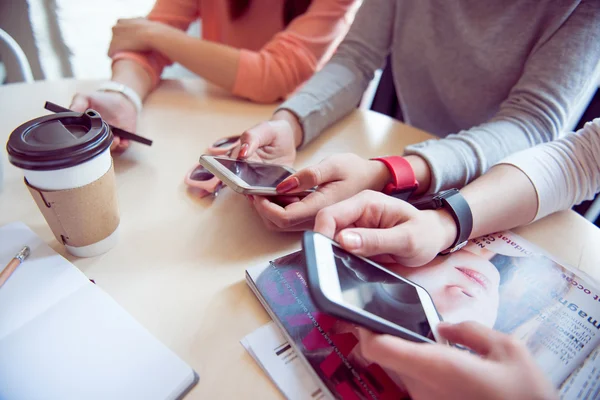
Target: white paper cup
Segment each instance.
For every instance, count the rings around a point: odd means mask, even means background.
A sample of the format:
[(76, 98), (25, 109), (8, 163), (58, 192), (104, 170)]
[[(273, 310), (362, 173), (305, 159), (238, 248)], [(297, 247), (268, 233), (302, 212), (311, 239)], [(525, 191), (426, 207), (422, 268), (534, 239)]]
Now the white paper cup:
[[(106, 252), (115, 246), (118, 240), (118, 229), (119, 223), (110, 145), (112, 138), (109, 128), (93, 110), (89, 110), (85, 113), (62, 113), (47, 117), (38, 118), (22, 125), (13, 132), (7, 146), (11, 163), (22, 169), (31, 193), (58, 240), (63, 243), (70, 253), (79, 257), (93, 257)], [(102, 198), (110, 199), (105, 203), (100, 202)], [(102, 210), (103, 204), (107, 204), (107, 210)]]

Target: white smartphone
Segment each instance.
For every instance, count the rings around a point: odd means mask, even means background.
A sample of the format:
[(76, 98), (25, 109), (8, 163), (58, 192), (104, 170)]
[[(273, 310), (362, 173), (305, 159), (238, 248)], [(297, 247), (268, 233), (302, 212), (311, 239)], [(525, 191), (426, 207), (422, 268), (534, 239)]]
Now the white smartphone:
[(332, 240), (318, 233), (306, 231), (303, 238), (303, 245), (308, 273), (308, 287), (315, 305), (322, 311), (377, 332), (389, 334), (413, 341), (447, 343), (444, 339), (438, 337), (436, 328), (441, 319), (428, 292), (420, 286), (367, 259), (351, 254), (340, 247)]
[[(273, 196), (278, 194), (275, 188), (280, 183), (296, 171), (288, 166), (241, 160), (218, 156), (201, 155), (199, 163), (220, 179), (228, 186), (238, 193), (267, 196)], [(299, 193), (304, 195), (310, 193), (311, 191)]]

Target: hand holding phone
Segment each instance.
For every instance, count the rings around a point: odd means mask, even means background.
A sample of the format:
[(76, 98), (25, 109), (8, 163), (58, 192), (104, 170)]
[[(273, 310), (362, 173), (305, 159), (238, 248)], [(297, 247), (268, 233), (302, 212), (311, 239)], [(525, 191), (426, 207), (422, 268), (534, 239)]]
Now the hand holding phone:
[[(276, 190), (277, 185), (285, 179), (293, 174), (295, 170), (286, 166), (228, 158), (229, 157), (202, 155), (199, 160), (200, 164), (220, 179), (228, 186), (238, 193), (249, 195), (272, 196), (280, 195)], [(289, 193), (295, 195), (306, 195), (312, 191), (305, 191), (300, 193)]]
[(367, 259), (351, 254), (340, 247), (332, 240), (318, 233), (307, 231), (302, 238), (308, 273), (308, 286), (314, 302), (320, 310), (359, 325), (376, 332), (389, 334), (413, 341), (422, 342), (446, 342), (437, 333), (436, 327), (441, 319), (428, 292), (420, 286), (395, 274), (383, 267)]

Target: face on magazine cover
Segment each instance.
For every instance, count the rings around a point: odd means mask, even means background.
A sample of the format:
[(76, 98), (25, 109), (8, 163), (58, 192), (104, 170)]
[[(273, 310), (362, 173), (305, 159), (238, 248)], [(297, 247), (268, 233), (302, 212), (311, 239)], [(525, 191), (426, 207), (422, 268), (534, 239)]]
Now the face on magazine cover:
[(440, 256), (424, 266), (415, 268), (396, 265), (388, 265), (388, 267), (400, 275), (422, 286), (429, 292), (438, 311), (445, 321), (456, 323), (471, 320), (477, 321), (489, 327), (494, 325), (498, 313), (500, 276), (494, 265), (486, 258), (463, 249), (446, 256)]

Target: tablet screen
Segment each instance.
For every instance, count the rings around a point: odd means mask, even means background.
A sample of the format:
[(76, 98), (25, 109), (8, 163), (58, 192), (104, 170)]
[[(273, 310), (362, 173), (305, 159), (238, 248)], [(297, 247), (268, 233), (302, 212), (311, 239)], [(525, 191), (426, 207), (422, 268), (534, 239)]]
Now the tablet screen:
[(335, 246), (332, 246), (343, 301), (348, 304), (361, 309), (425, 337), (433, 338), (432, 330), (427, 318), (427, 314), (421, 302), (415, 286), (398, 278), (382, 269), (377, 268), (355, 256)]

